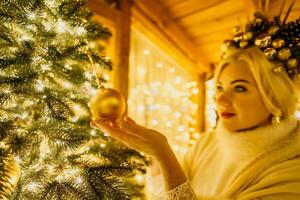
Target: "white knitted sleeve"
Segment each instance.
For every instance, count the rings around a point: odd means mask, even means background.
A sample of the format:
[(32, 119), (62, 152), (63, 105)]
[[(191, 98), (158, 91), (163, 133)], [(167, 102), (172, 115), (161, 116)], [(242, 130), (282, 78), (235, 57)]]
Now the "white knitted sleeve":
[(160, 194), (158, 198), (158, 200), (196, 200), (196, 196), (189, 180), (186, 181), (186, 182), (165, 193), (166, 194)]

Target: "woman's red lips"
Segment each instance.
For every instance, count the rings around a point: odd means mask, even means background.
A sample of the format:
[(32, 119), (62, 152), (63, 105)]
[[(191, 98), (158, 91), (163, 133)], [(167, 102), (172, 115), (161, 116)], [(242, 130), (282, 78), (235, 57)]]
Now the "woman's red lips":
[(236, 115), (235, 113), (224, 113), (226, 112), (222, 113), (221, 112), (221, 116), (224, 118), (230, 118)]

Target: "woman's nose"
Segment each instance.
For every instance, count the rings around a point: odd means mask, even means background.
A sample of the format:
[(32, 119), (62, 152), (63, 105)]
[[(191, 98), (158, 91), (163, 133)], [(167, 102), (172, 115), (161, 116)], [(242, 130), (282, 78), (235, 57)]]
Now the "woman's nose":
[(232, 97), (228, 92), (224, 92), (222, 93), (218, 95), (217, 95), (216, 99), (216, 103), (220, 106), (225, 107), (230, 106), (232, 102)]

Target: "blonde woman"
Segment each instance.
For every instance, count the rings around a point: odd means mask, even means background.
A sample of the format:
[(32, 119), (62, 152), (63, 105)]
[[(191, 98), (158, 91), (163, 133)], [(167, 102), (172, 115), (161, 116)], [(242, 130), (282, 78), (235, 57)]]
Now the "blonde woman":
[(178, 163), (164, 135), (156, 131), (139, 125), (130, 120), (125, 120), (116, 124), (100, 121), (94, 121), (93, 125), (109, 134), (126, 145), (151, 155), (158, 161), (163, 174), (166, 193), (164, 198), (175, 200), (230, 199), (246, 200), (250, 199), (277, 200), (300, 199), (300, 131), (298, 122), (294, 115), (298, 98), (294, 84), (286, 72), (274, 72), (274, 65), (267, 60), (265, 56), (259, 48), (255, 47), (235, 52), (222, 62), (215, 73), (217, 111), (220, 118), (215, 131), (204, 133), (196, 144), (186, 155), (184, 161)]

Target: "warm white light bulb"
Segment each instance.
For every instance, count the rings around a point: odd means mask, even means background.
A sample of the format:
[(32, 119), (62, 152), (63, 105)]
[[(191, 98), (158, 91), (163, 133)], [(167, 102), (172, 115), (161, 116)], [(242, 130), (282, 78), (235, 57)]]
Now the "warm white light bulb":
[(61, 33), (65, 33), (67, 29), (67, 23), (61, 19), (59, 19), (56, 24), (56, 28), (57, 32)]
[(178, 76), (176, 77), (175, 78), (175, 83), (177, 84), (181, 83), (182, 79), (182, 78)]
[(84, 27), (77, 27), (75, 28), (75, 32), (77, 35), (81, 35), (86, 34), (87, 31), (86, 30)]
[(192, 93), (195, 94), (195, 95), (199, 93), (199, 90), (197, 88), (193, 88), (195, 89), (192, 89)]
[(154, 126), (158, 125), (158, 121), (155, 119), (154, 118), (151, 122), (152, 125)]
[(36, 80), (35, 89), (40, 92), (44, 91), (45, 87), (45, 86), (42, 80)]
[(27, 41), (32, 40), (32, 37), (27, 33), (26, 33), (22, 34), (22, 36), (20, 38), (21, 41)]
[(42, 70), (45, 71), (49, 71), (50, 69), (50, 65), (48, 64), (42, 64), (41, 67)]
[(97, 131), (94, 129), (93, 128), (90, 132), (91, 137), (92, 136), (96, 136), (97, 135)]
[(170, 73), (174, 73), (175, 72), (175, 68), (173, 67), (172, 66), (169, 70)]
[(40, 186), (41, 188), (41, 185), (35, 182), (31, 182), (25, 186), (24, 189), (30, 191), (34, 191), (38, 189)]
[(105, 148), (106, 146), (106, 144), (105, 143), (101, 143), (100, 146), (101, 148)]
[(158, 68), (162, 68), (164, 66), (162, 62), (160, 62), (156, 64), (157, 69)]
[(298, 119), (300, 119), (300, 111), (296, 111), (295, 113), (295, 117)]
[(80, 109), (80, 106), (78, 105), (74, 105), (73, 108), (76, 112), (77, 111)]
[(80, 176), (79, 175), (76, 179), (76, 183), (79, 184), (83, 183), (83, 178)]
[(142, 175), (139, 174), (135, 176), (135, 180), (139, 183), (144, 183), (145, 177)]
[(28, 14), (27, 15), (30, 20), (35, 20), (36, 18), (36, 14), (32, 12)]
[(179, 112), (175, 112), (174, 114), (175, 118), (180, 118), (181, 117), (181, 113)]
[(143, 51), (144, 56), (145, 55), (149, 55), (150, 54), (150, 50), (146, 49)]

